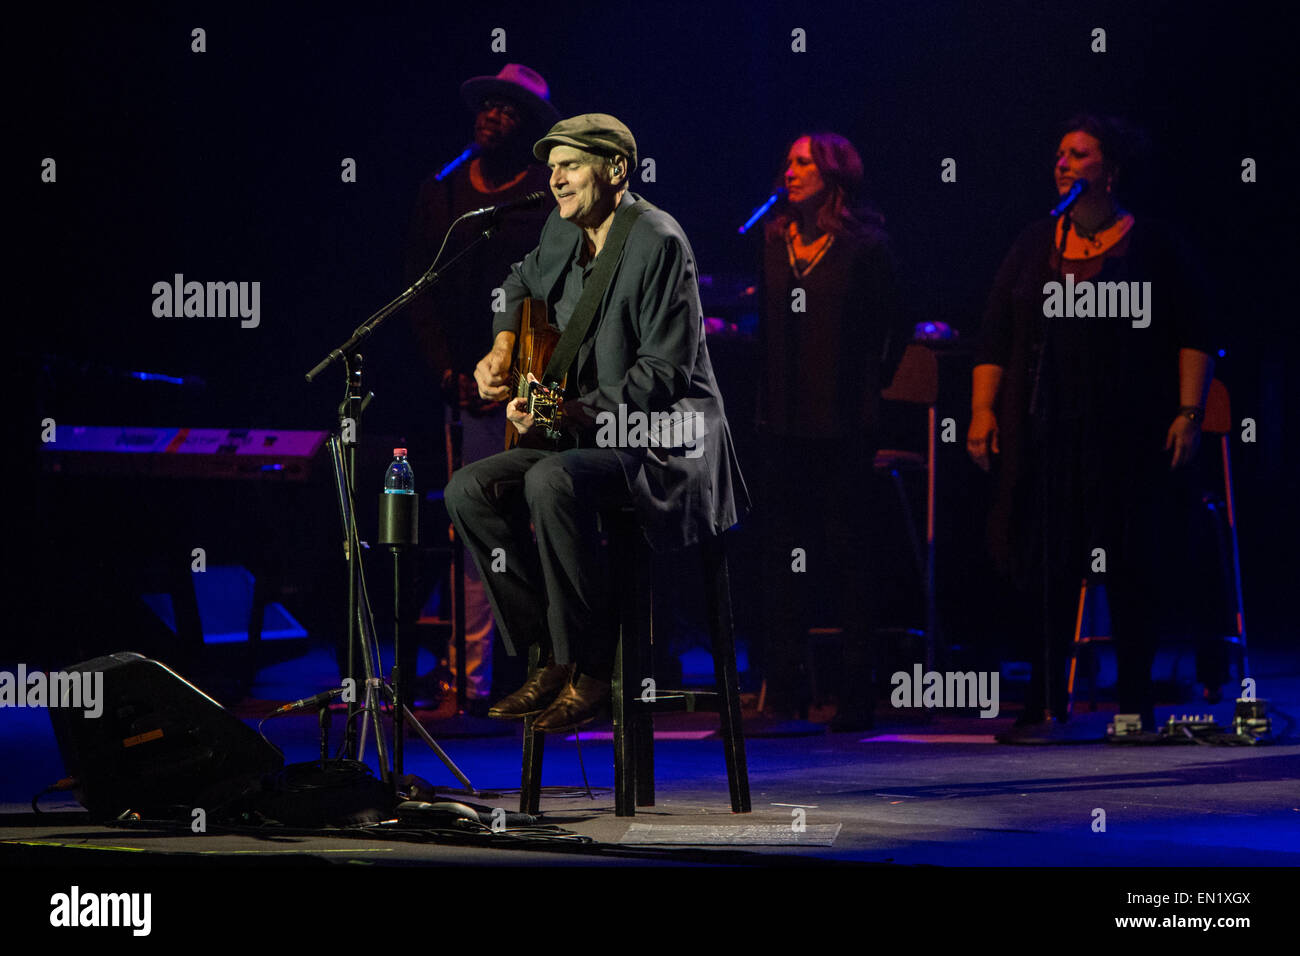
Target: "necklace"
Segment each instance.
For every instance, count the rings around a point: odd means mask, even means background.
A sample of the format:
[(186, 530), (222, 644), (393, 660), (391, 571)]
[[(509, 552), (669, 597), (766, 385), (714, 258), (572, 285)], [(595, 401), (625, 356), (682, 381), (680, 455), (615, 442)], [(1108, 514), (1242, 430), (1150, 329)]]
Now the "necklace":
[(789, 262), (796, 276), (801, 277), (807, 274), (823, 257), (833, 243), (834, 237), (833, 233), (826, 233), (813, 243), (805, 244), (804, 251), (808, 258), (801, 258), (796, 254), (795, 241), (797, 234), (797, 228), (792, 221), (790, 228), (785, 237)]
[[(1085, 235), (1077, 230), (1077, 225), (1066, 234), (1065, 256), (1066, 260), (1078, 260), (1089, 259), (1104, 254), (1114, 247), (1127, 235), (1135, 221), (1132, 214), (1116, 209), (1116, 214), (1107, 222), (1098, 227), (1094, 232)], [(1061, 235), (1061, 224), (1058, 220), (1056, 231), (1056, 244), (1059, 249)]]
[(1084, 239), (1095, 242), (1098, 234), (1104, 231), (1118, 219), (1121, 213), (1120, 209), (1116, 207), (1110, 216), (1091, 230), (1083, 230), (1077, 220), (1072, 220), (1072, 226), (1074, 232)]

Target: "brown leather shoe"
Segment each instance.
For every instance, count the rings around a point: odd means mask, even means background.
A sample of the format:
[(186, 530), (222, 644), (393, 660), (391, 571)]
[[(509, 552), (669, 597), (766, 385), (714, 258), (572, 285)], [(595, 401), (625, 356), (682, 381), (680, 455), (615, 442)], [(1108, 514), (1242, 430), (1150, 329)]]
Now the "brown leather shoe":
[(501, 700), (488, 710), (488, 717), (496, 719), (518, 719), (542, 712), (569, 682), (572, 672), (572, 665), (560, 665), (552, 663), (533, 673), (521, 688)]
[(549, 707), (534, 720), (533, 729), (538, 732), (549, 733), (571, 730), (594, 720), (606, 710), (611, 690), (611, 683), (598, 680), (586, 675), (581, 675), (575, 684), (567, 684)]

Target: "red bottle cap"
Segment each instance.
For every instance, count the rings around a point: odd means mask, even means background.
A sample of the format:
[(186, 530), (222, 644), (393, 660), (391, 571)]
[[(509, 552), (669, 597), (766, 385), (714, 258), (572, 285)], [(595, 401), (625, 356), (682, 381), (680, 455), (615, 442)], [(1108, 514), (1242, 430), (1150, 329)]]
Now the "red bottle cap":
[(395, 457), (399, 456), (404, 458), (407, 454), (407, 448), (394, 448), (393, 453)]

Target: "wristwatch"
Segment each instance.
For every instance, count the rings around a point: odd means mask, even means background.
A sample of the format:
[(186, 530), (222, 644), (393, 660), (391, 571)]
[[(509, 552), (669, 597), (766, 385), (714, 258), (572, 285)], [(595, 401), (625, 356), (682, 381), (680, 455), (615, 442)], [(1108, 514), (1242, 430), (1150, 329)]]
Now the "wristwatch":
[(1204, 408), (1197, 406), (1181, 406), (1178, 411), (1178, 415), (1187, 418), (1192, 422), (1199, 425), (1203, 420), (1205, 416), (1205, 412)]

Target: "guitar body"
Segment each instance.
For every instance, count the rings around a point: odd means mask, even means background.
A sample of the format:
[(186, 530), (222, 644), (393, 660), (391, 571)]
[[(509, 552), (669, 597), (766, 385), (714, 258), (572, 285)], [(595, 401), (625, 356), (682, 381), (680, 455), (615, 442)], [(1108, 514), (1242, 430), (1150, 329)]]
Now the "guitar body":
[[(565, 387), (567, 376), (558, 383), (547, 383), (544, 387), (528, 381), (531, 373), (540, 383), (561, 335), (560, 330), (549, 323), (546, 303), (542, 300), (529, 299), (522, 302), (514, 355), (509, 376), (516, 397), (529, 399), (528, 409), (539, 422), (529, 432), (527, 444), (532, 445), (531, 437), (536, 431), (554, 439), (557, 414), (556, 404)], [(508, 450), (520, 443), (520, 436), (513, 424), (507, 423), (504, 448)]]

